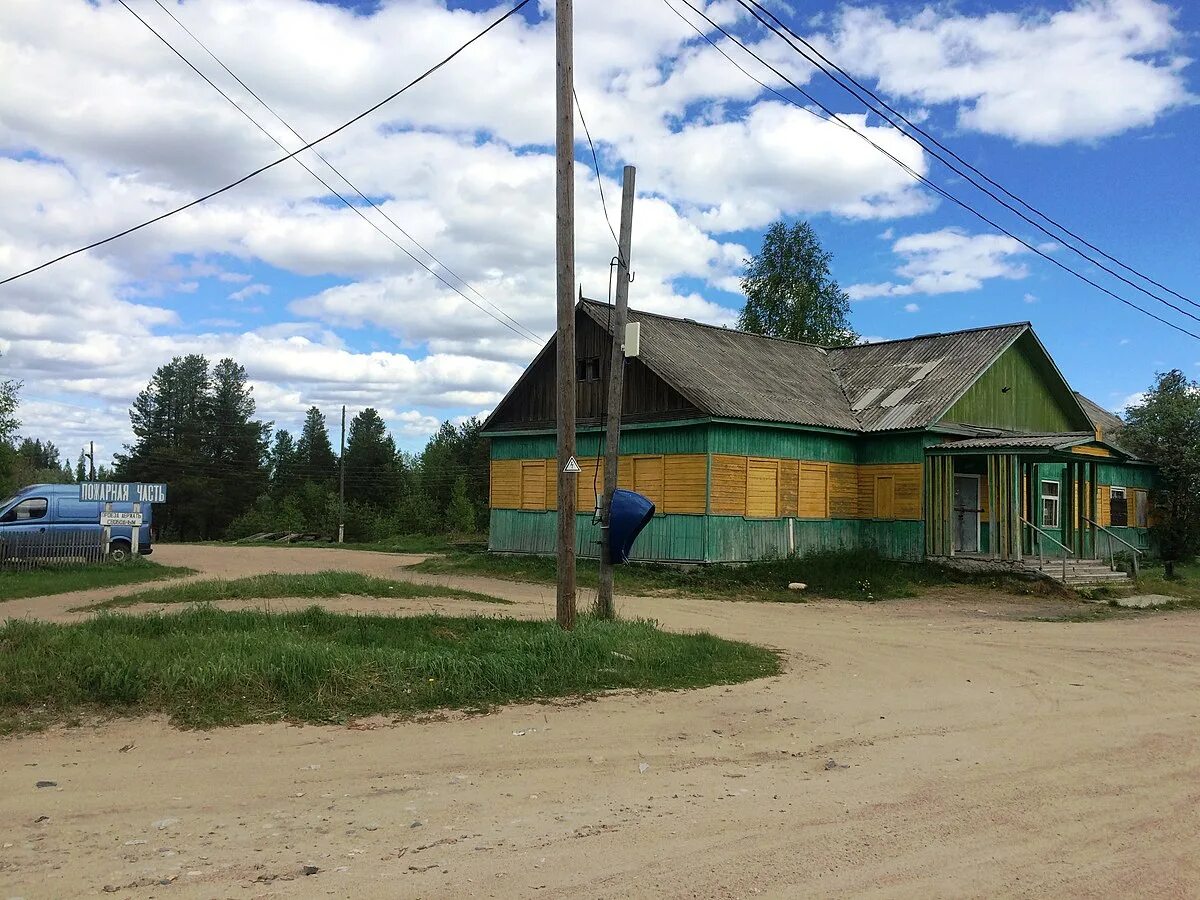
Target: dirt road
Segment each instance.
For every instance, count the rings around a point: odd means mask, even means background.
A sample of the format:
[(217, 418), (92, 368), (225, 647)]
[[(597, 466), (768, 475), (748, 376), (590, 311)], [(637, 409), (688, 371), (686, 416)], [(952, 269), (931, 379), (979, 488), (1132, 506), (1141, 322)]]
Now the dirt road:
[[(514, 707), (486, 716), (348, 728), (273, 726), (184, 733), (153, 720), (56, 731), (0, 741), (0, 897), (414, 897), (1083, 896), (1200, 897), (1200, 616), (1183, 613), (1089, 624), (1017, 622), (1015, 600), (978, 592), (870, 606), (828, 602), (789, 606), (672, 599), (623, 599), (623, 613), (780, 647), (787, 656), (786, 674), (763, 682), (686, 693), (611, 696), (584, 703)], [(162, 561), (236, 575), (253, 568), (294, 571), (343, 565), (385, 575), (398, 565), (395, 557), (334, 551), (163, 548)], [(513, 607), (453, 603), (450, 611), (545, 616), (553, 607), (552, 589), (471, 579), (469, 585), (517, 600)], [(61, 616), (70, 604), (58, 599), (0, 605), (1, 614)]]

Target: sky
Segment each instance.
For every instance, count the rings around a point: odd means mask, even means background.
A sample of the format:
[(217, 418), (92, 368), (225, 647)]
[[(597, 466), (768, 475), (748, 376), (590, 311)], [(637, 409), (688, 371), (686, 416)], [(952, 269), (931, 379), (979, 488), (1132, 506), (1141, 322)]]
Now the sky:
[[(314, 404), (334, 423), (341, 409), (377, 408), (404, 449), (418, 449), (440, 421), (488, 413), (514, 382), (554, 326), (554, 29), (552, 0), (536, 0), (423, 82), (319, 146), (320, 153), (388, 215), (367, 206), (309, 151), (301, 159), (360, 208), (351, 210), (292, 160), (184, 213), (0, 287), (0, 377), (22, 381), (22, 434), (54, 441), (71, 461), (93, 439), (98, 463), (130, 441), (128, 405), (160, 365), (185, 352), (234, 358), (248, 369), (260, 416), (292, 430)], [(833, 274), (852, 297), (852, 325), (872, 341), (1028, 319), (1075, 388), (1117, 411), (1171, 367), (1200, 375), (1200, 343), (1078, 280), (1029, 247), (1197, 335), (1200, 324), (1056, 244), (884, 123), (729, 0), (695, 4), (841, 119), (825, 122), (805, 98), (682, 5), (668, 1), (753, 74), (800, 105), (789, 105), (738, 70), (661, 0), (576, 0), (576, 89), (599, 156), (601, 184), (577, 126), (577, 276), (586, 296), (606, 298), (615, 246), (599, 200), (602, 185), (616, 226), (623, 165), (637, 166), (630, 306), (731, 326), (742, 304), (738, 275), (772, 221), (808, 219), (833, 255)], [(1200, 15), (1194, 4), (1131, 0), (857, 4), (765, 4), (800, 35), (981, 172), (1104, 251), (1177, 293), (1161, 292), (1110, 262), (1106, 265), (1186, 311), (1200, 315), (1195, 236), (1200, 230), (1196, 57)], [(0, 24), (0, 279), (174, 208), (284, 155), (277, 145), (197, 76), (116, 0), (39, 0), (3, 0)], [(386, 97), (500, 16), (508, 6), (428, 0), (336, 4), (302, 0), (161, 0), (172, 13), (303, 137), (320, 136)], [(302, 143), (215, 63), (153, 0), (126, 1), (291, 152)], [(922, 174), (1024, 241), (1029, 248), (916, 182)], [(396, 249), (403, 244), (462, 295)]]

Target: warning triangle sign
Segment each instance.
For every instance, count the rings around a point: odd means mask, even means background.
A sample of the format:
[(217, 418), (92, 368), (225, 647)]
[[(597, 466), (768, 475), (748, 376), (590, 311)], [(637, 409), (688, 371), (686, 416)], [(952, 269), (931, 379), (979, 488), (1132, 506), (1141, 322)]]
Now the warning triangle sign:
[(580, 473), (581, 470), (579, 465), (574, 456), (571, 456), (568, 460), (563, 470), (565, 472), (563, 473), (574, 474)]

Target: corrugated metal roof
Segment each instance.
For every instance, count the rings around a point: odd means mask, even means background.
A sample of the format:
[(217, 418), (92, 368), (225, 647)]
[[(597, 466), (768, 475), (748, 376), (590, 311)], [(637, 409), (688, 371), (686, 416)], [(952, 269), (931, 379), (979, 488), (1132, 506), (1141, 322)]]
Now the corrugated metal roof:
[[(641, 360), (710, 416), (825, 427), (861, 432), (922, 428), (931, 425), (999, 354), (1030, 327), (1027, 322), (841, 348), (829, 348), (759, 335), (630, 309), (630, 322), (641, 322)], [(610, 305), (583, 299), (579, 307), (603, 328), (610, 327)]]
[(1065, 433), (1010, 434), (999, 436), (949, 441), (939, 447), (947, 449), (1003, 449), (1007, 448), (1046, 449), (1065, 449), (1078, 444), (1095, 441), (1095, 434), (1088, 432), (1063, 432)]
[[(819, 346), (761, 336), (687, 320), (630, 310), (629, 321), (641, 323), (640, 358), (644, 364), (712, 416), (817, 426), (856, 431), (861, 427), (827, 358), (827, 351)], [(609, 306), (585, 299), (581, 308), (605, 329), (609, 324)]]
[(1123, 427), (1125, 423), (1121, 418), (1080, 393), (1075, 391), (1075, 396), (1095, 426), (1105, 432), (1116, 431)]
[(828, 357), (853, 407), (859, 408), (860, 429), (866, 432), (924, 427), (934, 422), (991, 362), (1022, 333), (1029, 328), (1027, 322), (945, 334), (926, 335), (904, 340), (867, 344), (828, 350)]

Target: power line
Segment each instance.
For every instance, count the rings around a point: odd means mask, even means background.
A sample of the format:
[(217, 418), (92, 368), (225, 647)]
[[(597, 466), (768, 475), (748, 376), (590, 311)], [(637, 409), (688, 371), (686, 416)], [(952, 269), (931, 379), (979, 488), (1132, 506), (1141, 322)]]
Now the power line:
[(575, 106), (585, 133), (585, 136), (591, 152), (603, 212), (606, 223), (617, 247), (619, 257), (620, 249), (620, 242), (611, 222), (603, 187), (601, 173), (597, 153), (576, 92), (572, 85), (572, 92), (575, 102)]
[[(779, 97), (785, 102), (823, 120), (837, 124), (853, 133), (889, 159), (912, 177), (938, 194), (1017, 242), (1038, 256), (1121, 303), (1179, 332), (1199, 340), (1200, 335), (1172, 322), (1117, 294), (1080, 272), (1055, 259), (1039, 248), (1013, 233), (914, 169), (847, 122), (775, 67), (742, 43), (728, 31), (687, 0), (681, 0), (686, 6), (729, 40), (824, 112), (828, 119), (760, 80), (735, 63), (738, 68), (767, 90)], [(715, 48), (713, 41), (673, 6), (669, 0), (662, 1)], [(721, 51), (728, 60), (728, 55)]]
[[(354, 184), (331, 162), (314, 148), (313, 154), (341, 179), (349, 188), (394, 226), (401, 234), (415, 245), (446, 272), (455, 278), (467, 289), (541, 344), (545, 340), (510, 315), (498, 305), (492, 302), (468, 281), (445, 263), (401, 226), (380, 206)], [(303, 142), (305, 138), (226, 64), (160, 0), (154, 0), (155, 4), (167, 14), (192, 40), (265, 109), (270, 113), (299, 140)], [(124, 0), (118, 0), (177, 55), (219, 92), (244, 115), (250, 118), (244, 110), (193, 65), (146, 22), (125, 4)], [(268, 134), (280, 148), (286, 150), (284, 146)], [(251, 119), (257, 127), (267, 133), (256, 121)], [(353, 210), (358, 209), (342, 198)], [(421, 263), (428, 270), (437, 277), (428, 267)]]
[(517, 4), (454, 50), (448, 55), (400, 88), (367, 109), (320, 137), (286, 155), (260, 167), (233, 181), (175, 208), (129, 228), (53, 258), (31, 268), (0, 280), (1, 286), (41, 270), (69, 258), (126, 236), (200, 204), (238, 186), (334, 136), (364, 118), (423, 81), (457, 57), (468, 48), (528, 5), (532, 0), (521, 0)]
[[(422, 261), (365, 215), (363, 211), (335, 189), (298, 157), (294, 157), (294, 161), (355, 213), (401, 251), (446, 286), (473, 305), (522, 338), (541, 345), (542, 341), (531, 332), (527, 334), (510, 325), (486, 310)], [(127, 4), (126, 0), (116, 0), (121, 5), (194, 72), (222, 96), (233, 107), (282, 150), (286, 152), (287, 148), (245, 110), (231, 97), (188, 59), (148, 22)], [(343, 180), (378, 211), (378, 207), (342, 176)], [(325, 161), (330, 168), (337, 172), (331, 164)], [(391, 218), (386, 217), (395, 225)]]
[[(886, 113), (866, 99), (858, 91), (844, 83), (827, 68), (791, 41), (789, 34), (823, 60), (828, 60), (772, 13), (755, 0), (736, 0), (740, 5), (802, 57), (898, 132), (990, 198), (1056, 242), (1130, 287), (1151, 298), (1198, 322), (1200, 317), (1144, 288), (1078, 248), (1033, 219), (998, 195), (899, 125)], [(871, 92), (833, 63), (829, 64), (893, 115), (915, 128), (909, 120)], [(931, 137), (931, 142), (986, 179), (979, 171)], [(1184, 296), (1175, 294), (1187, 303), (1200, 309), (1199, 304)], [(1148, 282), (1154, 280), (1116, 261)], [(773, 25), (760, 15), (759, 10), (779, 25)]]
[[(753, 6), (761, 10), (812, 53), (863, 92), (898, 118), (906, 125), (924, 137), (1008, 197), (1069, 236), (1110, 261), (1158, 288), (1194, 306), (1200, 307), (1200, 304), (1111, 255), (1011, 191), (976, 167), (919, 125), (913, 122), (852, 75), (826, 56), (814, 45), (796, 32), (771, 11), (755, 0), (750, 0)], [(1078, 251), (1059, 237), (1050, 233), (1036, 223), (1029, 222), (1052, 238), (1073, 250)], [(978, 187), (993, 196), (967, 176), (960, 172), (965, 177)], [(809, 59), (815, 65), (832, 78), (825, 69)], [(895, 127), (903, 133), (903, 129), (889, 121)], [(1091, 261), (1090, 257), (1083, 257)], [(911, 139), (916, 139), (906, 134)], [(1111, 273), (1120, 278), (1116, 273)], [(922, 144), (924, 149), (929, 150)]]

